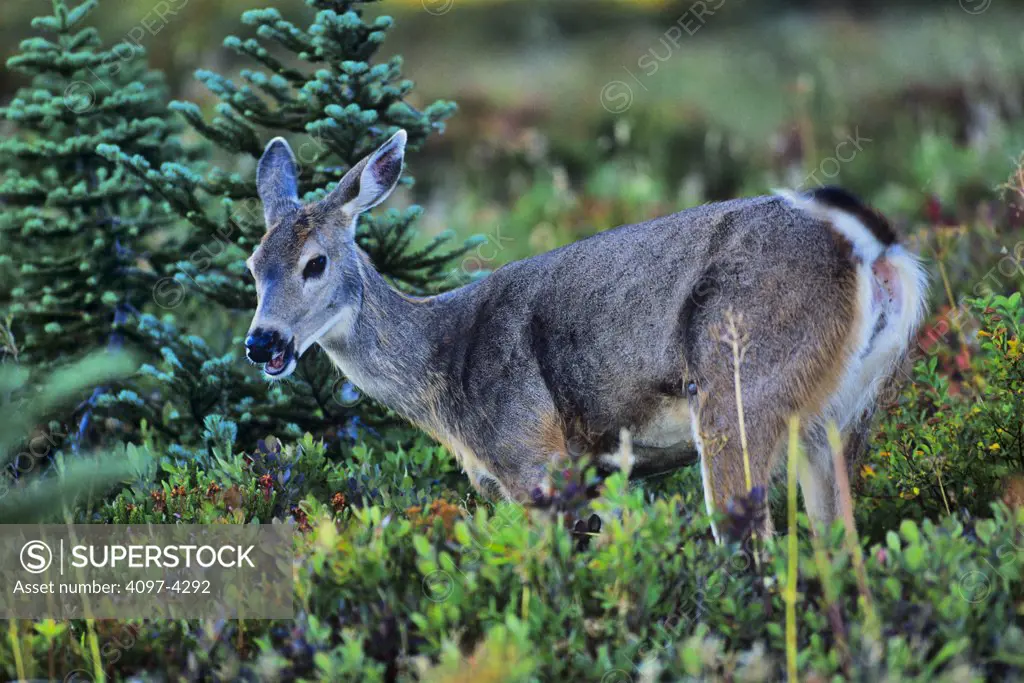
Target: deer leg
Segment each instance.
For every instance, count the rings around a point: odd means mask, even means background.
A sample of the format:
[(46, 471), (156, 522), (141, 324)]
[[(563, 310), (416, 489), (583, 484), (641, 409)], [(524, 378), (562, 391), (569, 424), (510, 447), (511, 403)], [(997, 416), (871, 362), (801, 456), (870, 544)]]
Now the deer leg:
[[(709, 513), (716, 511), (740, 512), (738, 505), (745, 503), (756, 505), (758, 509), (744, 511), (753, 519), (752, 530), (763, 537), (773, 534), (772, 524), (767, 504), (767, 489), (774, 463), (774, 454), (785, 428), (784, 417), (769, 411), (755, 410), (745, 411), (744, 425), (748, 447), (746, 457), (742, 446), (736, 402), (730, 393), (718, 392), (707, 393), (701, 392), (695, 400), (693, 425), (695, 442), (699, 451), (706, 505)], [(752, 499), (747, 482), (747, 463), (749, 467), (751, 487), (762, 487), (764, 494), (760, 501)], [(712, 521), (712, 529), (717, 541), (722, 539), (721, 530)]]
[(473, 468), (465, 470), (472, 486), (482, 497), (495, 501), (507, 500), (524, 504), (534, 503), (535, 492), (540, 491), (543, 496), (550, 496), (551, 488), (547, 456), (518, 453), (505, 455), (495, 461), (501, 463), (500, 467), (496, 465), (490, 468), (483, 466), (479, 460)]
[(498, 479), (488, 472), (483, 471), (468, 473), (474, 489), (485, 498), (495, 501), (506, 500), (511, 498), (505, 487), (501, 483)]
[[(768, 489), (792, 415), (819, 415), (841, 376), (843, 364), (844, 329), (828, 329), (830, 337), (811, 344), (799, 330), (792, 330), (793, 345), (790, 349), (780, 350), (765, 342), (763, 337), (751, 335), (741, 355), (722, 348), (723, 342), (713, 336), (695, 341), (687, 371), (697, 391), (690, 399), (694, 438), (700, 452), (706, 503), (709, 511), (727, 512), (739, 502), (755, 503), (750, 496), (752, 486), (762, 488), (761, 510), (734, 510), (743, 514), (734, 521), (752, 517), (752, 530), (766, 536), (773, 532), (767, 504)], [(819, 467), (809, 470), (808, 491), (833, 492), (834, 484), (824, 458), (813, 460)], [(819, 503), (823, 513), (831, 504), (823, 494)], [(717, 540), (721, 538), (719, 530), (714, 529)], [(703, 329), (714, 329), (713, 323)]]
[(801, 492), (804, 500), (804, 506), (812, 524), (812, 529), (816, 534), (820, 526), (828, 528), (839, 514), (839, 493), (836, 481), (831, 447), (828, 442), (826, 428), (818, 422), (804, 432), (805, 453), (798, 468), (798, 474)]
[[(819, 421), (804, 433), (805, 455), (798, 469), (800, 485), (807, 513), (812, 523), (812, 530), (817, 533), (822, 526), (826, 530), (842, 515), (841, 500), (842, 492), (837, 481), (833, 451), (828, 441), (826, 429)], [(842, 435), (842, 453), (848, 481), (852, 488), (858, 478), (860, 464), (867, 449), (870, 438), (870, 428), (874, 412), (873, 408), (868, 408)]]

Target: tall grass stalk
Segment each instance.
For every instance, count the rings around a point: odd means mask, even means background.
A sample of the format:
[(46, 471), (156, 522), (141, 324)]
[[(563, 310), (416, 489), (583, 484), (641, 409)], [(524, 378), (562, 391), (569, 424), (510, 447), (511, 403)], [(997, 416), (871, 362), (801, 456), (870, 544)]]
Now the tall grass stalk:
[[(98, 637), (95, 627), (95, 621), (91, 607), (91, 602), (85, 593), (82, 598), (87, 631), (86, 636), (92, 661), (93, 675), (93, 680), (99, 682), (107, 680), (103, 665)], [(73, 528), (74, 521), (70, 510), (65, 506), (62, 512), (69, 535), (69, 542), (72, 547), (78, 544), (78, 540)], [(84, 582), (84, 578), (81, 571), (77, 572), (79, 581)]]
[(20, 646), (20, 640), (17, 625), (19, 620), (11, 619), (8, 622), (8, 634), (15, 660), (15, 665), (19, 680), (28, 680), (26, 672), (23, 658)]
[[(742, 396), (742, 388), (740, 366), (747, 350), (747, 336), (742, 330), (742, 316), (734, 313), (731, 309), (726, 312), (727, 324), (727, 332), (726, 339), (732, 350), (734, 370), (734, 388), (738, 417), (738, 428), (743, 460), (745, 479), (745, 491), (749, 499), (753, 486)], [(761, 569), (760, 557), (757, 548), (757, 535), (755, 531), (752, 535), (753, 545), (752, 552), (756, 568)]]
[(631, 433), (627, 428), (620, 429), (619, 464), (619, 468), (625, 478), (629, 479), (634, 461)]
[(947, 515), (952, 515), (951, 509), (945, 491), (937, 459), (933, 459), (934, 468), (940, 492)]
[(959, 342), (960, 350), (961, 355), (966, 356), (969, 352), (965, 335), (960, 322), (960, 316), (956, 314), (957, 305), (948, 276), (945, 265), (945, 248), (937, 248), (935, 250), (936, 261), (940, 276), (950, 309), (950, 313), (946, 318), (950, 322)]
[(787, 571), (787, 584), (783, 597), (786, 604), (786, 656), (788, 681), (798, 681), (797, 658), (797, 635), (796, 612), (798, 563), (797, 508), (797, 472), (799, 453), (799, 418), (794, 415), (789, 420), (789, 437), (787, 457), (788, 536), (787, 541), (788, 566)]
[(843, 453), (841, 436), (835, 422), (828, 424), (828, 440), (832, 456), (839, 499), (839, 507), (845, 530), (844, 541), (851, 558), (865, 615), (865, 624), (867, 632), (874, 640), (876, 644), (880, 642), (881, 632), (867, 580), (859, 541), (854, 521), (852, 499), (846, 463)]
[(810, 104), (816, 85), (815, 78), (807, 74), (801, 74), (798, 78), (796, 84), (797, 88), (796, 101), (798, 134), (801, 146), (802, 160), (809, 173), (813, 173), (814, 169), (818, 167), (819, 162), (817, 154), (817, 149), (814, 120), (810, 111)]
[(740, 366), (746, 351), (746, 339), (740, 329), (742, 320), (730, 310), (727, 314), (727, 340), (732, 349), (734, 370), (734, 388), (738, 417), (738, 429), (743, 458), (746, 491), (748, 495), (752, 488), (752, 480), (742, 396)]

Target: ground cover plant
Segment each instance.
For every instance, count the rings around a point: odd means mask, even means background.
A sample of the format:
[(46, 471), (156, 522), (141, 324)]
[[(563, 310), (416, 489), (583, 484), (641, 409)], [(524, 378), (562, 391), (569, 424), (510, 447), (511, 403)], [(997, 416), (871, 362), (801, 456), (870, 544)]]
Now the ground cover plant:
[[(164, 16), (168, 32), (198, 23), (226, 27), (199, 74), (157, 73), (141, 41), (95, 30), (114, 2), (52, 0), (20, 23), (3, 89), (0, 201), (0, 341), (0, 523), (34, 520), (127, 524), (294, 524), (295, 620), (9, 620), (0, 634), (0, 672), (5, 680), (657, 681), (1018, 680), (1024, 675), (1024, 346), (1023, 117), (1024, 60), (1002, 38), (1022, 27), (1019, 19), (965, 2), (909, 22), (904, 14), (834, 15), (813, 6), (789, 23), (725, 5), (675, 50), (666, 51), (665, 31), (692, 12), (690, 2), (555, 11), (520, 2), (486, 12), (457, 3), (401, 3), (373, 2), (318, 0), (257, 9), (227, 4), (214, 22), (200, 19), (215, 10), (195, 0)], [(848, 185), (888, 215), (932, 276), (930, 310), (899, 388), (885, 395), (867, 459), (850, 481), (856, 535), (843, 523), (813, 536), (784, 471), (770, 491), (777, 537), (752, 539), (742, 503), (718, 521), (730, 533), (715, 544), (695, 468), (639, 482), (571, 462), (555, 475), (555, 496), (532, 508), (480, 499), (445, 448), (363, 396), (318, 353), (308, 354), (294, 380), (269, 386), (243, 358), (241, 341), (256, 298), (242, 262), (264, 230), (254, 187), (255, 160), (270, 137), (286, 135), (300, 156), (302, 194), (314, 199), (399, 127), (409, 130), (411, 183), (359, 225), (359, 242), (394, 285), (412, 294), (450, 289), (503, 264), (614, 226), (713, 200), (823, 182)], [(619, 65), (586, 67), (581, 57), (611, 43), (616, 28), (629, 31), (628, 68), (652, 49), (665, 58), (650, 75), (638, 65), (625, 109)], [(563, 65), (510, 57), (501, 40), (545, 50), (560, 44), (577, 81), (559, 81)], [(528, 67), (540, 83), (564, 85), (562, 101), (525, 106)], [(449, 39), (398, 42), (411, 24)], [(767, 73), (765, 90), (742, 74), (755, 57)], [(857, 65), (849, 79), (828, 78), (843, 55)], [(864, 46), (880, 36), (888, 47), (873, 57)], [(758, 122), (741, 114), (764, 101)], [(403, 73), (425, 74), (419, 89)]]

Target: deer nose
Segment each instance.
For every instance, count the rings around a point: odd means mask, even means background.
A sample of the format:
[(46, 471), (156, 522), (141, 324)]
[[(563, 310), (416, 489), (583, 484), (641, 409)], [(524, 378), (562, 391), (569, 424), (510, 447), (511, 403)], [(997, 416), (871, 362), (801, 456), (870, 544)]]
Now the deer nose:
[(250, 333), (245, 340), (246, 353), (248, 358), (255, 363), (265, 363), (270, 361), (275, 353), (281, 350), (284, 346), (283, 340), (281, 336), (277, 331), (265, 330), (261, 328), (257, 328)]

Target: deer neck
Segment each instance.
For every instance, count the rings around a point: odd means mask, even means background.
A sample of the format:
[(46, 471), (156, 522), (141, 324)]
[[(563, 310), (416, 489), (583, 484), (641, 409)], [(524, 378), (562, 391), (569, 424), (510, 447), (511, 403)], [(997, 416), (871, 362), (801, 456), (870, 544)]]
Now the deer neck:
[(355, 264), (357, 290), (355, 303), (340, 314), (337, 323), (318, 341), (335, 365), (364, 393), (415, 422), (423, 424), (432, 420), (437, 392), (436, 366), (433, 362), (437, 347), (434, 336), (441, 297), (414, 298), (397, 291), (374, 269), (367, 256), (360, 249)]

